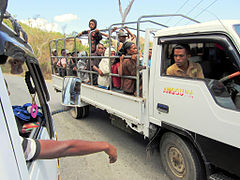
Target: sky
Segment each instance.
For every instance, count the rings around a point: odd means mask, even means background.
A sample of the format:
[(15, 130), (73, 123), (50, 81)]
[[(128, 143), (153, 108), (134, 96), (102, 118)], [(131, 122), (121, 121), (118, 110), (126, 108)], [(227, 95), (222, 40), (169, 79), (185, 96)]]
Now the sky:
[[(80, 32), (88, 29), (88, 21), (93, 18), (97, 20), (98, 24), (98, 29), (107, 29), (112, 24), (121, 22), (121, 15), (119, 11), (118, 0), (43, 0), (8, 0), (8, 4), (7, 11), (13, 15), (19, 21), (27, 23), (31, 22), (31, 26), (36, 26), (51, 31), (57, 31), (63, 33), (69, 34), (72, 32)], [(202, 22), (218, 19), (240, 19), (240, 15), (239, 11), (240, 5), (240, 0), (135, 0), (129, 13), (125, 21), (136, 21), (140, 16), (147, 15), (174, 14), (182, 14)], [(166, 24), (170, 26), (177, 25), (184, 25), (189, 23), (189, 21), (182, 20), (179, 18), (155, 18), (155, 21)], [(122, 6), (123, 12), (131, 0), (121, 0)], [(152, 24), (148, 24), (147, 27), (151, 28)]]

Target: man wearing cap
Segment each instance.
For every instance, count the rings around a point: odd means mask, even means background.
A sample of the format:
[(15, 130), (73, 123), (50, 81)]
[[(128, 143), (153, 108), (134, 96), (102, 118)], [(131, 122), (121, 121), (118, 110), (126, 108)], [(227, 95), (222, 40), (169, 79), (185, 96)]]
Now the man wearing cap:
[[(120, 29), (118, 33), (118, 40), (116, 40), (111, 38), (111, 42), (113, 43), (111, 43), (115, 50), (116, 49), (118, 53), (121, 48), (124, 42), (128, 41), (132, 41), (136, 38), (135, 37), (130, 31), (127, 27), (124, 27), (124, 29)], [(111, 32), (111, 34), (119, 28), (116, 27), (115, 26)], [(104, 33), (101, 34), (105, 36), (108, 38), (109, 38), (109, 35)], [(130, 38), (126, 38), (129, 37), (130, 34)], [(127, 33), (125, 31), (126, 29)]]
[(128, 36), (126, 32), (123, 32), (125, 31), (121, 29), (120, 31), (119, 29), (118, 38), (119, 41), (114, 43), (114, 42), (112, 43), (117, 44), (114, 46), (117, 46), (118, 52), (120, 50), (123, 44), (126, 40), (126, 39)]

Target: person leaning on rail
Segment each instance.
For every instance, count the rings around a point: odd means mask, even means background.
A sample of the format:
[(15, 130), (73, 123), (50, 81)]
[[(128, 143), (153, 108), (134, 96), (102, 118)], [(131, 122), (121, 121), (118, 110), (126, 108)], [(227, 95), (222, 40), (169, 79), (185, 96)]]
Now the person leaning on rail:
[(88, 35), (89, 35), (92, 30), (93, 32), (91, 34), (91, 41), (90, 40), (89, 44), (91, 43), (91, 53), (94, 53), (96, 51), (96, 47), (98, 43), (102, 40), (102, 35), (99, 31), (99, 29), (97, 29), (97, 21), (95, 19), (91, 19), (89, 22), (89, 26), (90, 30), (86, 30), (79, 33), (78, 35), (79, 37), (85, 34)]

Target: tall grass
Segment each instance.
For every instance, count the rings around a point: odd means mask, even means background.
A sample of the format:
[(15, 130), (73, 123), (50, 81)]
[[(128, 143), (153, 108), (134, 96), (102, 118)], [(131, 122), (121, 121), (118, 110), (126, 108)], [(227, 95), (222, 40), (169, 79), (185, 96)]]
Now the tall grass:
[(32, 47), (35, 55), (38, 60), (45, 79), (50, 79), (51, 77), (51, 65), (49, 47), (49, 41), (53, 39), (62, 38), (63, 36), (61, 33), (57, 32), (50, 32), (42, 30), (38, 28), (34, 28), (27, 25), (21, 23), (22, 28), (25, 30), (28, 35), (29, 43)]

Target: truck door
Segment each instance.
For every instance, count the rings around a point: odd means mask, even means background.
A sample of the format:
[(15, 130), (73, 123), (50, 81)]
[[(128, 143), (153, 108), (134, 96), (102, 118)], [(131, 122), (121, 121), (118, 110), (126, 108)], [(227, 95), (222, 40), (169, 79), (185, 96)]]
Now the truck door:
[[(15, 76), (4, 74), (4, 78), (1, 72), (0, 74), (1, 84), (1, 88), (4, 88), (4, 91), (1, 90), (1, 110), (4, 114), (0, 116), (4, 117), (1, 121), (5, 119), (5, 122), (1, 123), (1, 131), (6, 137), (4, 144), (11, 147), (5, 148), (1, 151), (6, 151), (1, 160), (1, 162), (8, 153), (9, 155), (8, 160), (4, 163), (7, 165), (0, 164), (6, 168), (11, 167), (12, 170), (4, 171), (10, 175), (18, 174), (20, 178), (9, 178), (12, 179), (28, 179), (58, 179), (58, 165), (56, 159), (48, 160), (43, 160), (25, 161), (22, 148), (20, 141), (19, 135), (26, 138), (41, 139), (55, 139), (54, 129), (47, 101), (49, 97), (44, 80), (40, 76), (42, 75), (38, 64), (30, 62), (27, 67), (24, 62), (24, 69), (30, 70), (30, 78), (28, 82), (31, 82), (31, 86), (25, 86), (27, 85), (25, 78), (20, 76)], [(13, 107), (18, 107), (29, 106), (25, 103), (33, 103), (33, 96), (38, 107), (38, 112), (40, 113), (34, 120), (29, 116), (16, 111), (15, 110), (13, 114), (13, 109), (16, 110), (17, 109)], [(30, 96), (29, 91), (30, 87), (35, 88), (36, 95)], [(2, 92), (6, 91), (7, 92), (4, 80), (5, 79), (8, 85), (9, 95), (7, 93), (3, 94)], [(5, 163), (10, 161), (13, 162), (9, 166)], [(14, 169), (15, 165), (17, 167), (15, 171)], [(18, 64), (17, 60), (14, 64)], [(21, 114), (21, 117), (17, 115), (17, 114)], [(25, 72), (24, 70), (23, 74), (24, 76)], [(30, 119), (26, 118), (30, 117)], [(8, 134), (4, 133), (7, 132)]]
[[(240, 128), (240, 123), (239, 119), (240, 115), (239, 106), (237, 99), (239, 95), (240, 86), (239, 75), (227, 81), (222, 81), (222, 78), (237, 72), (239, 72), (239, 55), (232, 42), (225, 36), (220, 34), (216, 35), (210, 35), (178, 37), (166, 39), (159, 38), (158, 43), (159, 54), (161, 61), (156, 61), (156, 69), (154, 83), (155, 83), (153, 93), (154, 93), (153, 108), (154, 119), (161, 124), (167, 124), (173, 127), (177, 127), (180, 129), (184, 129), (195, 134), (195, 139), (201, 146), (208, 160), (217, 166), (226, 169), (235, 174), (239, 172), (240, 168), (235, 168), (237, 163), (234, 157), (239, 153), (240, 144), (239, 140), (240, 136), (239, 132)], [(205, 77), (204, 79), (187, 77), (171, 76), (166, 76), (166, 69), (174, 63), (172, 50), (175, 45), (182, 43), (190, 45), (191, 55), (190, 61), (201, 65)], [(233, 153), (228, 159), (220, 160), (220, 156), (222, 157), (229, 153)], [(221, 153), (219, 150), (221, 147)]]
[[(10, 109), (8, 108), (10, 104), (8, 97), (7, 92), (5, 88), (2, 74), (0, 68), (0, 85), (1, 83), (0, 90), (0, 127), (1, 139), (0, 158), (0, 173), (1, 171), (0, 178), (3, 179), (9, 180), (14, 179), (28, 179), (27, 169), (26, 166), (21, 166), (21, 162), (25, 162), (25, 161), (20, 144), (20, 143), (20, 139), (14, 139), (11, 133), (16, 134), (16, 125), (12, 126), (12, 122), (10, 121), (9, 123), (8, 118), (13, 118), (13, 114), (11, 114), (12, 110), (10, 105)], [(10, 111), (10, 114), (6, 113)], [(15, 141), (19, 142), (19, 144), (15, 142)], [(17, 152), (21, 152), (20, 154)]]
[[(38, 117), (39, 126), (31, 131), (29, 134), (30, 139), (31, 138), (38, 139), (55, 139), (55, 132), (53, 124), (53, 119), (52, 121), (50, 110), (47, 101), (48, 100), (50, 99), (45, 82), (39, 66), (37, 63), (32, 63), (27, 60), (27, 62), (29, 69), (28, 69), (30, 73), (31, 85), (30, 85), (25, 81), (27, 85), (25, 93), (25, 99), (31, 98), (26, 102), (32, 102), (32, 99), (33, 95), (30, 96), (29, 91), (31, 90), (29, 90), (31, 86), (35, 89), (36, 96), (35, 97), (36, 102), (39, 107), (39, 113), (40, 111), (42, 115), (39, 119)], [(27, 166), (30, 173), (30, 179), (43, 179), (41, 180), (48, 179), (57, 179), (58, 177), (58, 168), (57, 159), (52, 159), (48, 160), (35, 160), (31, 162), (27, 162)], [(25, 74), (25, 79), (27, 78)], [(19, 81), (21, 80), (20, 78)]]

